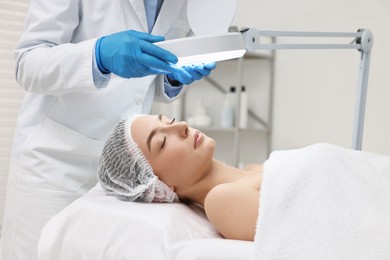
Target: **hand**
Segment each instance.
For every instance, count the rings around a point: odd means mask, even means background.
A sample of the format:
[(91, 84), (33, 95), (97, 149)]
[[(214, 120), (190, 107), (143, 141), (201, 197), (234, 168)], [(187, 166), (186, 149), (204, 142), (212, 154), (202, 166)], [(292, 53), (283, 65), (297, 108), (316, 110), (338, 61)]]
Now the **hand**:
[(177, 57), (173, 54), (153, 44), (153, 43), (165, 40), (163, 36), (156, 36), (146, 33), (129, 30), (109, 35), (98, 39), (95, 49), (96, 60), (100, 71), (107, 74), (111, 72), (121, 77), (125, 78), (142, 77), (155, 74), (167, 74), (173, 71), (171, 64), (175, 64), (177, 61)]
[(172, 73), (168, 74), (168, 80), (174, 80), (179, 82), (179, 83), (188, 85), (195, 81), (195, 80), (199, 80), (204, 77), (210, 75), (211, 71), (216, 68), (216, 64), (217, 63), (214, 62), (210, 63), (204, 63), (195, 65), (179, 67), (174, 65), (170, 65), (175, 69)]

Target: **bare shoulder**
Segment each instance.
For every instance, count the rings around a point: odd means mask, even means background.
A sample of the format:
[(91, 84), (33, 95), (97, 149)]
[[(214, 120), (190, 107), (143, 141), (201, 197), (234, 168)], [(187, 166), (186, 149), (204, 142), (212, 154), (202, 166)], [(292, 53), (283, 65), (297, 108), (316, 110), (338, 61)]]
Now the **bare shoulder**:
[(234, 182), (234, 183), (221, 184), (213, 188), (206, 196), (204, 205), (207, 216), (210, 221), (225, 238), (244, 240), (253, 240), (255, 232), (258, 213), (259, 201), (259, 190), (245, 183)]
[(263, 170), (263, 166), (260, 164), (248, 164), (250, 165), (246, 165), (244, 168), (244, 170), (255, 171), (261, 171)]

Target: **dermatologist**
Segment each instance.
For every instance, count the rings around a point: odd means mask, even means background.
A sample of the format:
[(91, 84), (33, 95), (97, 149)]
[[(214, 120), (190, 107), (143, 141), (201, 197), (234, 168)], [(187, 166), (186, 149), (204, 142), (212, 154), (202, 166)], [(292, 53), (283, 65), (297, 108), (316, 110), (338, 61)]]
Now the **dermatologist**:
[(210, 74), (216, 63), (185, 67), (174, 66), (178, 59), (175, 55), (158, 47), (153, 43), (169, 39), (185, 37), (192, 35), (186, 12), (187, 0), (121, 0), (117, 1), (55, 0), (31, 0), (22, 37), (16, 47), (16, 79), (26, 92), (17, 122), (17, 127), (14, 140), (1, 239), (4, 260), (37, 260), (37, 247), (41, 229), (52, 216), (81, 196), (96, 184), (97, 164), (104, 142), (117, 122), (135, 113), (150, 113), (153, 101), (169, 102), (181, 96), (192, 82)]

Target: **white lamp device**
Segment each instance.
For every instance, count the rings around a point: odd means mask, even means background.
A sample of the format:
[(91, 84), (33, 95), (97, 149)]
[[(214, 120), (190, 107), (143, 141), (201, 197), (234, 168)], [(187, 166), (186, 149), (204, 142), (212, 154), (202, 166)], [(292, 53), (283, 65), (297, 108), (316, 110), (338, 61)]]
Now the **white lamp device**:
[(241, 57), (245, 54), (246, 50), (245, 44), (241, 33), (235, 32), (236, 33), (231, 33), (209, 36), (197, 36), (164, 41), (155, 44), (175, 54), (178, 58), (178, 62), (176, 65), (180, 66), (196, 64), (198, 63), (218, 61), (232, 59)]

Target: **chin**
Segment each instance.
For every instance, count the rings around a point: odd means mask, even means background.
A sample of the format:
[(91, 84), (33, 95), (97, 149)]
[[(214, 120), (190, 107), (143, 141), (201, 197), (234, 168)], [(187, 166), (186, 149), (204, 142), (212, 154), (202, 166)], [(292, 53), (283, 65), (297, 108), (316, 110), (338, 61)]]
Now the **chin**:
[(210, 153), (211, 158), (213, 158), (215, 150), (215, 144), (216, 144), (215, 140), (209, 137), (207, 137), (207, 139), (205, 143), (207, 151), (211, 152)]

